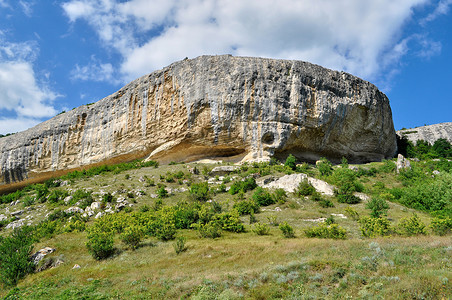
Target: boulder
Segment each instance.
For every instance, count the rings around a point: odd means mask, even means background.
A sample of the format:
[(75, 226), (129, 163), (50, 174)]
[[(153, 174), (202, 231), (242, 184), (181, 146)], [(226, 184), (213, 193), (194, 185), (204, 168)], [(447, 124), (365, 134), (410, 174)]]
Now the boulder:
[(216, 167), (215, 167), (211, 170), (210, 175), (213, 176), (227, 175), (241, 168), (238, 166), (218, 166)]
[(73, 207), (71, 207), (65, 210), (66, 213), (78, 213), (83, 214), (85, 212), (82, 208), (75, 206)]
[(34, 264), (36, 265), (47, 255), (56, 251), (56, 249), (49, 247), (45, 247), (35, 252), (31, 257), (31, 258)]
[(222, 56), (203, 56), (193, 59), (182, 60), (133, 81), (115, 93), (91, 105), (84, 105), (59, 115), (32, 128), (0, 139), (0, 192), (13, 189), (92, 165), (116, 163), (121, 161), (145, 158), (164, 163), (205, 159), (239, 162), (244, 161), (268, 161), (271, 155), (282, 161), (290, 153), (302, 160), (314, 161), (322, 157), (338, 163), (342, 157), (347, 157), (350, 163), (376, 161), (392, 157), (396, 151), (396, 137), (388, 98), (371, 83), (344, 72), (335, 71), (302, 61), (259, 58)]
[(411, 170), (411, 165), (410, 161), (405, 158), (402, 154), (398, 154), (397, 162), (396, 165), (396, 169), (397, 173), (404, 170)]

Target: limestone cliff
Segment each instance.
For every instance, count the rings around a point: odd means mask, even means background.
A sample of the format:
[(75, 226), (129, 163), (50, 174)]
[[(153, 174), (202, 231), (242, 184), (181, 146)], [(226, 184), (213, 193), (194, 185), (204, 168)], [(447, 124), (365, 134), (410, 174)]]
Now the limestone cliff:
[(396, 139), (389, 102), (386, 96), (370, 83), (349, 74), (330, 70), (306, 62), (257, 58), (222, 56), (206, 56), (180, 61), (133, 81), (115, 93), (91, 105), (79, 107), (69, 112), (59, 115), (28, 130), (0, 139), (1, 190), (11, 189), (27, 183), (43, 180), (77, 168), (147, 157), (165, 162), (174, 161), (190, 161), (202, 158), (221, 157), (234, 161), (260, 159), (266, 159), (272, 155), (282, 158), (291, 153), (303, 160), (315, 160), (322, 156), (335, 160), (346, 157), (353, 162), (376, 161), (394, 156), (396, 149)]
[(445, 139), (452, 143), (452, 122), (445, 123), (441, 123), (432, 125), (423, 126), (411, 129), (405, 129), (397, 131), (397, 135), (400, 137), (405, 137), (409, 140), (415, 144), (418, 140), (422, 140), (426, 141), (431, 144), (432, 144), (437, 140), (441, 138)]

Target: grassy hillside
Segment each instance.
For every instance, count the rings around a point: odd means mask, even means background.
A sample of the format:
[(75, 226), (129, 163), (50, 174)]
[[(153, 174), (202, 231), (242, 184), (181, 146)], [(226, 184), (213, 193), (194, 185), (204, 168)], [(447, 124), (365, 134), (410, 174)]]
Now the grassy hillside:
[[(137, 162), (77, 172), (0, 197), (0, 214), (8, 218), (2, 221), (0, 270), (3, 284), (0, 296), (10, 299), (152, 299), (182, 298), (187, 299), (318, 299), (350, 298), (447, 299), (452, 293), (451, 274), (452, 260), (452, 162), (445, 160), (411, 161), (412, 169), (397, 173), (394, 160), (351, 167), (346, 163), (332, 167), (326, 160), (316, 166), (304, 164), (296, 166), (289, 158), (286, 164), (264, 163), (243, 165), (228, 175), (210, 174), (213, 168), (222, 164), (174, 164), (159, 166), (152, 162), (147, 163)], [(9, 282), (5, 281), (6, 267), (12, 265), (27, 269), (26, 262), (14, 264), (18, 251), (8, 251), (8, 245), (14, 244), (14, 237), (32, 248), (23, 250), (24, 257), (46, 246), (56, 248), (37, 267), (60, 260), (63, 264), (37, 273), (23, 272)], [(332, 184), (336, 189), (335, 196), (327, 196), (315, 191), (304, 181), (294, 193), (256, 188), (255, 183), (297, 173), (304, 173)], [(87, 212), (94, 206), (91, 217), (66, 210), (77, 207)], [(6, 228), (9, 223), (22, 221), (24, 225), (19, 229)]]

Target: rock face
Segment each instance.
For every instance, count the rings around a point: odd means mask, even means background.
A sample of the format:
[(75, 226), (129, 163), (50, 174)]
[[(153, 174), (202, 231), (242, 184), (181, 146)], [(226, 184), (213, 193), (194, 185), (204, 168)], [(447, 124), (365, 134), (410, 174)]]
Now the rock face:
[(55, 117), (28, 130), (0, 139), (1, 191), (63, 174), (69, 171), (95, 165), (116, 163), (146, 157), (164, 162), (177, 161), (191, 161), (203, 158), (219, 158), (232, 161), (266, 159), (270, 156), (285, 158), (290, 152), (302, 160), (314, 161), (322, 156), (335, 160), (345, 157), (351, 162), (376, 161), (394, 156), (396, 149), (396, 139), (389, 102), (386, 96), (373, 85), (347, 73), (329, 70), (306, 62), (257, 58), (222, 56), (206, 56), (180, 61), (133, 81), (115, 93), (91, 105), (85, 105)]
[(397, 131), (397, 135), (400, 137), (406, 137), (407, 139), (415, 144), (418, 140), (422, 140), (426, 141), (432, 145), (437, 139), (443, 138), (447, 140), (452, 144), (452, 122), (448, 122), (446, 123), (442, 123), (431, 125), (424, 126), (411, 129), (406, 129)]

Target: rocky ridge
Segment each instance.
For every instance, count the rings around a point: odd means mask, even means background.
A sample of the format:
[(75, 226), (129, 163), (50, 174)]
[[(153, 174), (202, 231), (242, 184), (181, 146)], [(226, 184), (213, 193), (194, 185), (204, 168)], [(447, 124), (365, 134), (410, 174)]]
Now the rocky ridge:
[(333, 161), (345, 157), (351, 162), (375, 161), (392, 157), (396, 151), (396, 142), (391, 111), (387, 97), (372, 84), (347, 73), (329, 70), (306, 62), (221, 55), (223, 56), (206, 56), (180, 61), (133, 81), (115, 93), (91, 105), (85, 105), (57, 116), (28, 130), (0, 139), (0, 192), (13, 189), (85, 167), (133, 160), (139, 158), (155, 159), (162, 162), (179, 161), (190, 161), (206, 158), (220, 158), (232, 161), (265, 160), (272, 156), (282, 158), (291, 153), (300, 159), (314, 161), (323, 155)]
[(452, 122), (448, 122), (442, 123), (432, 125), (428, 125), (414, 128), (410, 129), (405, 129), (397, 131), (397, 135), (401, 138), (402, 137), (406, 137), (407, 139), (415, 144), (418, 140), (422, 140), (426, 141), (431, 144), (432, 144), (437, 140), (441, 138), (445, 139), (452, 143)]

